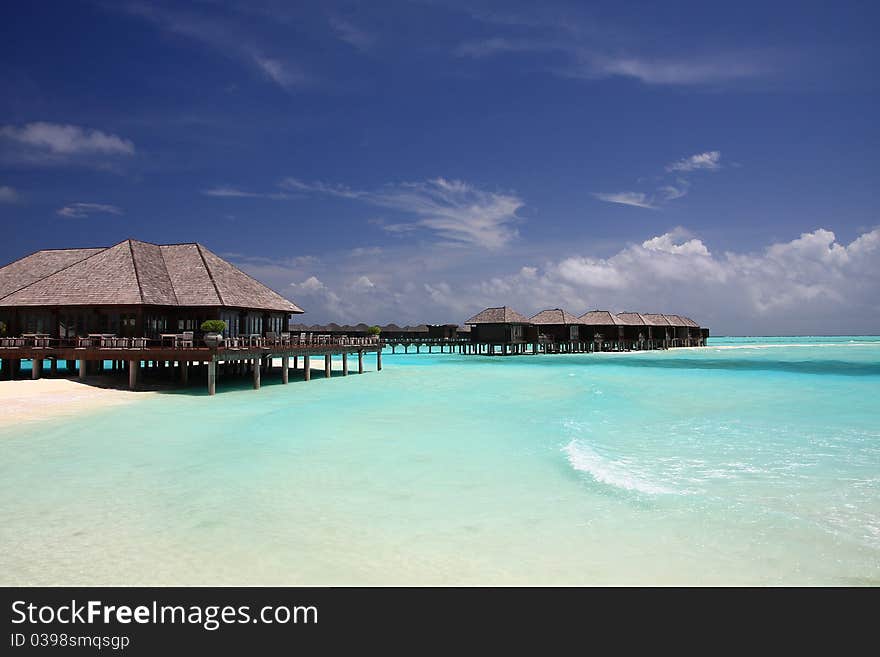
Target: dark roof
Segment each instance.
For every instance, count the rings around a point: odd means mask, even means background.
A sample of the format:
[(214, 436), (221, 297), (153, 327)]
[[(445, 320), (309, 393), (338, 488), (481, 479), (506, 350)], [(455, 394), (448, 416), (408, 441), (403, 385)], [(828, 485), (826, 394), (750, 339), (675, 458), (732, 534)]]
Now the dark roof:
[(465, 324), (527, 324), (532, 323), (526, 317), (514, 310), (506, 306), (498, 307), (488, 308), (467, 320)]
[(199, 244), (158, 245), (134, 240), (127, 240), (108, 248), (39, 251), (0, 269), (0, 306), (142, 305), (232, 307), (296, 313), (303, 313), (302, 309)]
[(695, 328), (699, 328), (699, 323), (698, 325), (695, 321), (688, 317), (682, 316), (680, 316), (682, 320), (686, 323), (687, 326)]
[(649, 324), (640, 313), (634, 312), (623, 312), (616, 315), (621, 324), (628, 325), (632, 325), (641, 326)]
[(685, 327), (689, 326), (681, 316), (675, 315), (670, 315), (666, 314), (664, 316), (671, 325), (677, 327)]
[(671, 325), (664, 315), (660, 314), (646, 313), (641, 315), (646, 321), (649, 325), (654, 326), (662, 326), (667, 327)]
[(587, 325), (619, 325), (624, 323), (618, 320), (618, 318), (609, 311), (594, 310), (586, 313), (579, 318), (579, 323)]
[(564, 310), (559, 308), (543, 310), (530, 318), (531, 323), (543, 325), (562, 325), (581, 324), (579, 318)]

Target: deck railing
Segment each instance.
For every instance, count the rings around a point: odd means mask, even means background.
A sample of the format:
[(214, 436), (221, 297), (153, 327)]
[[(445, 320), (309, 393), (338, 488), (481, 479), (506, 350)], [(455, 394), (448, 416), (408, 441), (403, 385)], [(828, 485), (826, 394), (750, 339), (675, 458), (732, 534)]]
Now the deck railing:
[(366, 347), (374, 347), (380, 344), (379, 336), (349, 336), (308, 334), (302, 335), (280, 335), (269, 336), (257, 334), (217, 339), (216, 345), (206, 345), (202, 340), (193, 340), (192, 335), (176, 334), (164, 334), (157, 338), (135, 337), (120, 337), (110, 334), (94, 334), (86, 336), (55, 338), (45, 334), (24, 334), (16, 337), (0, 337), (0, 348), (41, 348), (110, 349), (114, 350), (125, 349), (191, 349), (198, 348), (241, 349), (255, 347), (333, 347), (337, 346)]

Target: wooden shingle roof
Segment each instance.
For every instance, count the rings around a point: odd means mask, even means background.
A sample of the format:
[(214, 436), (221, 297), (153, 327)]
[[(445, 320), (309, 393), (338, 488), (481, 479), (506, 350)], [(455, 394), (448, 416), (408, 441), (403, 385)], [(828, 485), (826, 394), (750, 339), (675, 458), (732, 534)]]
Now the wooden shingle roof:
[(0, 306), (144, 305), (230, 307), (294, 313), (303, 313), (301, 308), (198, 244), (159, 245), (133, 240), (127, 240), (109, 248), (42, 251), (0, 268)]
[(506, 306), (498, 307), (488, 308), (466, 320), (465, 324), (531, 324), (530, 320), (516, 311)]
[(621, 324), (627, 325), (642, 326), (649, 324), (644, 317), (639, 313), (635, 312), (623, 312), (616, 315)]
[(39, 251), (11, 263), (0, 269), (0, 299), (43, 278), (103, 250), (103, 248), (84, 248), (82, 249), (56, 249)]
[(561, 308), (543, 310), (530, 318), (530, 322), (534, 324), (545, 325), (564, 325), (581, 324), (579, 318)]
[(667, 320), (671, 326), (678, 327), (687, 327), (688, 325), (683, 318), (677, 315), (673, 315), (665, 314), (664, 316)]
[(669, 322), (664, 315), (660, 314), (648, 313), (643, 313), (642, 315), (650, 326), (658, 326), (669, 327), (670, 323)]
[(624, 324), (618, 318), (609, 311), (594, 310), (586, 313), (579, 318), (579, 323), (586, 325), (619, 325)]

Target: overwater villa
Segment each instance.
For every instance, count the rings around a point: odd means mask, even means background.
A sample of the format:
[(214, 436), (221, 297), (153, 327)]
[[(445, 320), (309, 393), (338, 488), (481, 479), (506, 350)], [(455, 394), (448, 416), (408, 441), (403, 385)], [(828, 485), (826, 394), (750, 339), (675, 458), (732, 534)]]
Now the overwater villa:
[(537, 340), (537, 331), (534, 325), (528, 318), (508, 306), (488, 308), (468, 319), (464, 323), (471, 327), (470, 342), (475, 348), (475, 353), (494, 353), (498, 347), (502, 354), (524, 353), (527, 344), (534, 344)]
[[(281, 358), (282, 382), (288, 383), (289, 358), (293, 357), (295, 370), (302, 356), (305, 379), (310, 379), (310, 356), (325, 356), (325, 376), (330, 376), (331, 356), (342, 355), (344, 375), (348, 373), (347, 354), (357, 354), (362, 373), (364, 352), (376, 352), (378, 369), (382, 369), (379, 341), (373, 336), (316, 336), (307, 333), (291, 334), (287, 329), (290, 316), (304, 311), (298, 306), (197, 243), (160, 245), (127, 239), (109, 248), (42, 250), (0, 268), (0, 356), (4, 378), (16, 377), (22, 360), (32, 360), (31, 377), (40, 378), (44, 361), (49, 361), (53, 375), (62, 360), (69, 371), (78, 366), (80, 379), (103, 369), (108, 361), (111, 371), (126, 371), (130, 387), (135, 388), (142, 368), (170, 371), (173, 367), (184, 384), (196, 369), (205, 373), (209, 394), (214, 394), (218, 374), (253, 373), (254, 387), (260, 386), (260, 372), (271, 370), (273, 358)], [(201, 331), (206, 320), (223, 320), (214, 333)]]
[(581, 336), (582, 330), (581, 322), (578, 317), (562, 309), (557, 308), (544, 310), (531, 317), (529, 321), (537, 327), (539, 349), (546, 351), (578, 352), (584, 350), (582, 339), (586, 340), (586, 335)]

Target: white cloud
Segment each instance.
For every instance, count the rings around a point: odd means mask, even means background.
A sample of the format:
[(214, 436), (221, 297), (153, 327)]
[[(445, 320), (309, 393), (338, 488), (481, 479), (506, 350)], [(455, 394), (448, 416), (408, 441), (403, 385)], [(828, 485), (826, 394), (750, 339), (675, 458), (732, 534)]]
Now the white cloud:
[(330, 19), (330, 24), (339, 39), (357, 49), (363, 52), (369, 51), (376, 44), (376, 36), (373, 34), (357, 26), (350, 21), (333, 15)]
[(713, 84), (763, 76), (772, 73), (773, 69), (764, 62), (748, 53), (722, 53), (713, 55), (696, 54), (688, 57), (612, 56), (589, 54), (585, 55), (581, 54), (579, 64), (569, 70), (573, 76), (589, 78), (619, 76), (633, 78), (645, 84), (656, 85), (675, 85), (680, 86)]
[[(223, 55), (240, 61), (262, 74), (264, 78), (288, 90), (308, 82), (308, 77), (296, 63), (276, 57), (267, 56), (264, 51), (269, 48), (264, 35), (258, 35), (243, 27), (250, 22), (245, 20), (230, 20), (222, 18), (218, 12), (200, 13), (191, 7), (186, 10), (134, 1), (119, 5), (122, 11), (147, 21), (167, 32), (193, 40)], [(259, 9), (246, 4), (239, 7), (231, 6), (230, 10), (240, 10)], [(282, 50), (286, 44), (276, 41), (274, 46)]]
[(203, 195), (220, 198), (264, 198), (274, 200), (290, 200), (298, 197), (281, 192), (267, 193), (250, 192), (232, 187), (221, 186), (201, 191)]
[(444, 239), (459, 243), (474, 245), (492, 250), (501, 248), (517, 236), (515, 224), (520, 220), (516, 212), (525, 204), (516, 194), (485, 191), (462, 181), (439, 178), (422, 182), (414, 182), (389, 185), (374, 191), (358, 191), (345, 186), (331, 185), (321, 182), (307, 183), (295, 178), (288, 178), (282, 183), (287, 189), (359, 200), (374, 205), (396, 210), (414, 217), (414, 221), (381, 225), (388, 232), (407, 232), (420, 228), (428, 229)]
[(720, 162), (721, 156), (720, 151), (714, 150), (696, 154), (681, 160), (671, 163), (665, 167), (667, 171), (678, 171), (687, 172), (697, 170), (718, 170), (721, 166)]
[(289, 63), (285, 63), (279, 60), (255, 54), (251, 57), (259, 68), (267, 78), (284, 88), (289, 88), (300, 85), (306, 82), (308, 78), (300, 69)]
[[(849, 243), (839, 242), (833, 232), (821, 228), (756, 250), (737, 252), (711, 249), (704, 241), (680, 229), (648, 237), (602, 258), (587, 254), (551, 258), (542, 264), (515, 262), (533, 250), (501, 255), (490, 264), (477, 252), (464, 252), (439, 245), (419, 250), (417, 256), (404, 247), (384, 249), (380, 255), (355, 257), (342, 251), (311, 267), (314, 273), (293, 279), (304, 282), (290, 287), (294, 300), (309, 304), (309, 322), (325, 321), (383, 323), (459, 322), (485, 306), (507, 304), (528, 315), (546, 307), (563, 307), (576, 314), (595, 308), (684, 314), (711, 328), (715, 334), (776, 334), (875, 333), (880, 325), (880, 227), (862, 234)], [(263, 272), (280, 287), (290, 282), (291, 271), (282, 267)]]
[(9, 186), (0, 186), (0, 203), (15, 203), (19, 200), (19, 196), (17, 192), (13, 187)]
[(58, 215), (69, 218), (82, 218), (87, 217), (93, 214), (104, 214), (123, 215), (122, 209), (114, 205), (76, 202), (63, 207), (56, 211)]
[(102, 159), (130, 156), (135, 153), (135, 147), (132, 141), (111, 133), (74, 125), (43, 122), (32, 122), (21, 126), (9, 125), (0, 126), (0, 143), (6, 142), (7, 146), (3, 150), (3, 159), (13, 162), (30, 164), (87, 163)]
[(603, 201), (613, 203), (651, 209), (655, 208), (652, 199), (645, 194), (640, 192), (628, 192), (606, 193), (594, 193), (595, 197)]

